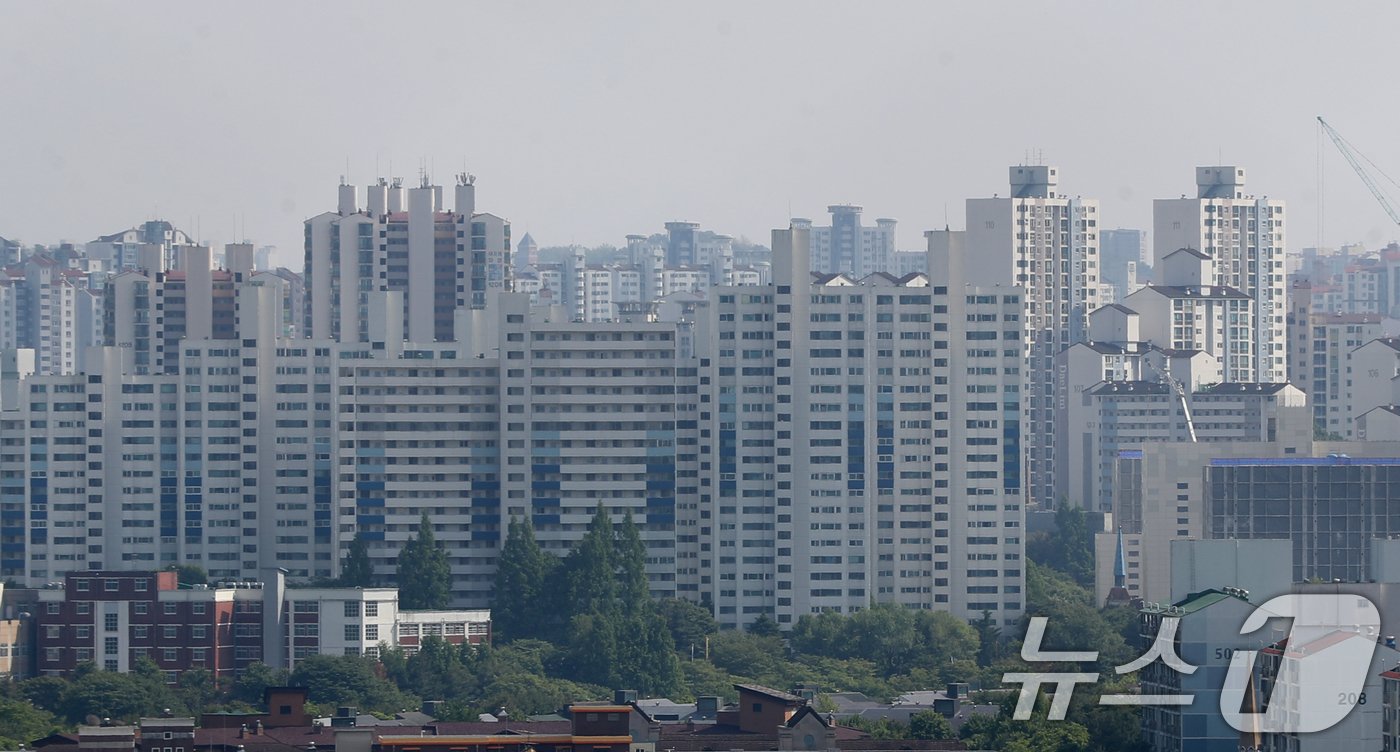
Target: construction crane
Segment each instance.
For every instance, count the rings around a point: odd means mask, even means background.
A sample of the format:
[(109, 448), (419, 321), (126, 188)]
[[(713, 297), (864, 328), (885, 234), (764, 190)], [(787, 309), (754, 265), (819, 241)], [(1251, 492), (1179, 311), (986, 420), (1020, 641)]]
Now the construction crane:
[(1395, 223), (1400, 226), (1400, 213), (1389, 198), (1381, 189), (1369, 170), (1362, 164), (1363, 160), (1367, 164), (1378, 174), (1393, 185), (1400, 186), (1396, 181), (1385, 173), (1373, 162), (1358, 151), (1328, 123), (1319, 115), (1317, 119), (1320, 126), (1333, 142), (1352, 168)]
[(1180, 407), (1190, 442), (1194, 443), (1198, 442), (1198, 437), (1190, 411), (1188, 394), (1182, 382), (1171, 374), (1168, 367), (1157, 365), (1148, 360), (1144, 362), (1147, 367), (1157, 372), (1160, 379), (1171, 391), (1175, 397)]

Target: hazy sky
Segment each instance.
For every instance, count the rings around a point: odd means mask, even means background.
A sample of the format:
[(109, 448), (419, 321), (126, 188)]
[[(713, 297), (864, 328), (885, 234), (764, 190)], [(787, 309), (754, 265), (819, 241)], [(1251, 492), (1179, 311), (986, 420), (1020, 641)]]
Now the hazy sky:
[[(216, 244), (235, 239), (235, 216), (251, 241), (280, 245), (282, 262), (300, 268), (302, 219), (333, 207), (341, 174), (360, 185), (390, 171), (415, 184), (421, 162), (446, 186), (464, 165), (478, 177), (478, 209), (503, 215), (543, 244), (622, 242), (626, 233), (659, 231), (668, 219), (691, 219), (718, 231), (764, 239), (791, 214), (822, 220), (829, 203), (862, 203), (868, 218), (897, 217), (901, 248), (918, 247), (924, 228), (962, 225), (962, 199), (1006, 192), (1006, 168), (1031, 156), (1060, 167), (1065, 192), (1101, 199), (1104, 225), (1151, 228), (1151, 199), (1194, 192), (1193, 166), (1219, 161), (1248, 167), (1250, 191), (1290, 201), (1289, 250), (1317, 243), (1317, 114), (1321, 114), (1389, 173), (1400, 175), (1399, 106), (1395, 98), (1397, 3), (821, 3), (185, 3), (59, 3), (0, 1), (0, 235), (30, 242), (85, 241), (159, 215)], [(1400, 233), (1327, 142), (1325, 242), (1385, 243)]]

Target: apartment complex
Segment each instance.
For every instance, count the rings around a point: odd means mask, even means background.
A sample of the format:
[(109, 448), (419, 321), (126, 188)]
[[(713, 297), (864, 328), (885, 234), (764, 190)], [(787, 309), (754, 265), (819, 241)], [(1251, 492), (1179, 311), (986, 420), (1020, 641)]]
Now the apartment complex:
[(811, 220), (804, 218), (792, 218), (791, 227), (809, 231), (811, 270), (822, 273), (843, 273), (862, 278), (877, 272), (896, 274), (899, 268), (895, 241), (896, 219), (877, 218), (873, 227), (861, 223), (862, 207), (849, 204), (828, 205), (831, 222), (830, 226), (814, 226)]
[(403, 339), (416, 342), (452, 341), (454, 311), (466, 307), (485, 307), (489, 291), (512, 290), (510, 223), (494, 215), (476, 212), (474, 177), (462, 174), (454, 188), (455, 206), (449, 211), (444, 203), (442, 186), (432, 185), (425, 176), (418, 188), (405, 188), (400, 180), (380, 180), (367, 188), (362, 203), (356, 186), (341, 184), (337, 210), (312, 217), (305, 222), (305, 337), (353, 343), (369, 341), (370, 294), (387, 291), (400, 292), (403, 309)]
[(253, 579), (262, 568), (284, 566), (297, 577), (332, 576), (332, 427), (335, 378), (329, 346), (276, 339), (276, 308), (270, 288), (250, 284), (238, 288), (239, 337), (231, 340), (183, 341), (180, 373), (136, 374), (125, 348), (101, 348), (87, 374), (33, 377), (20, 383), (20, 398), (0, 415), (0, 575), (38, 585), (73, 570), (160, 566), (172, 562), (197, 562), (218, 579)]
[(1254, 302), (1253, 360), (1258, 374), (1253, 380), (1264, 382), (1283, 382), (1287, 379), (1285, 318), (1288, 312), (1285, 264), (1285, 202), (1245, 194), (1245, 169), (1235, 166), (1196, 167), (1196, 197), (1154, 200), (1154, 227), (1153, 244), (1158, 266), (1176, 249), (1192, 248), (1211, 257), (1212, 285), (1238, 290)]
[(1147, 252), (1146, 233), (1138, 229), (1105, 229), (1100, 232), (1100, 280), (1102, 284), (1102, 302), (1120, 302), (1129, 294), (1136, 291), (1140, 285), (1149, 281), (1152, 268), (1152, 258)]
[(1054, 360), (1063, 349), (1087, 338), (1088, 314), (1099, 306), (1099, 207), (1095, 200), (1067, 196), (1060, 192), (1058, 168), (1051, 166), (1016, 166), (1010, 168), (1010, 196), (967, 200), (966, 221), (968, 246), (979, 261), (967, 267), (968, 282), (978, 285), (1018, 286), (1024, 289), (1023, 334), (1029, 352), (1024, 426), (1027, 471), (1025, 489), (1028, 500), (1046, 505), (1057, 504), (1055, 472), (1064, 463), (1055, 444), (1057, 377)]
[[(113, 273), (132, 268), (151, 268), (157, 266), (162, 269), (182, 268), (185, 249), (197, 245), (188, 234), (164, 220), (149, 220), (136, 227), (100, 237), (85, 244), (86, 256), (101, 264), (106, 271)], [(155, 264), (150, 258), (153, 254), (159, 257)]]
[(367, 538), (376, 573), (391, 576), (399, 547), (416, 532), (421, 514), (428, 513), (452, 563), (454, 605), (477, 608), (489, 605), (496, 559), (509, 519), (530, 517), (542, 547), (563, 556), (579, 538), (600, 503), (617, 519), (631, 511), (648, 547), (648, 575), (655, 595), (675, 595), (678, 515), (696, 516), (697, 466), (694, 367), (677, 360), (676, 325), (646, 321), (593, 324), (572, 323), (561, 309), (530, 310), (525, 294), (504, 294), (496, 307), (461, 314), (459, 343), (422, 345), (382, 341), (351, 357), (343, 352), (336, 367), (340, 415), (335, 428), (338, 534), (342, 546), (359, 530)]
[(101, 324), (101, 275), (92, 272), (77, 262), (69, 263), (69, 255), (40, 252), (30, 255), (18, 264), (0, 271), (0, 349), (32, 349), (35, 371), (39, 373), (71, 374), (83, 370), (86, 349), (100, 342)]
[(740, 626), (773, 612), (781, 625), (818, 611), (853, 612), (876, 600), (946, 610), (969, 619), (989, 610), (1000, 623), (1012, 625), (1023, 611), (1021, 393), (1025, 381), (1021, 291), (1014, 287), (976, 287), (964, 283), (965, 234), (929, 233), (930, 276), (811, 274), (808, 230), (796, 228), (773, 233), (775, 285), (771, 288), (718, 288), (696, 340), (713, 344), (700, 357), (700, 516), (698, 529), (678, 528), (679, 542), (700, 541), (698, 560), (679, 559), (681, 577), (698, 577), (701, 599), (712, 601), (721, 623)]

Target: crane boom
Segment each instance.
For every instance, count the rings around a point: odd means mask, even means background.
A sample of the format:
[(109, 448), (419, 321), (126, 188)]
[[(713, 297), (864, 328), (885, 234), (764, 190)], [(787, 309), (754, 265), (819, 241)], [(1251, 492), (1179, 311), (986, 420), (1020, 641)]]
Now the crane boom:
[(1353, 169), (1390, 217), (1396, 224), (1400, 226), (1400, 213), (1381, 190), (1370, 174), (1357, 158), (1357, 153), (1341, 135), (1319, 115), (1317, 121)]

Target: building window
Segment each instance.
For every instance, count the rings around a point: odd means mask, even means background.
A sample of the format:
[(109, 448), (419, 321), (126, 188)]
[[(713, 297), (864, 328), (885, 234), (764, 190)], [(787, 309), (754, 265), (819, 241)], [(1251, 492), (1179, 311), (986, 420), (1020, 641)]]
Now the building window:
[(169, 640), (178, 639), (178, 626), (164, 626), (162, 632), (163, 639)]
[(166, 615), (176, 615), (178, 611), (178, 603), (168, 602), (163, 604), (163, 613)]
[(206, 603), (193, 603), (192, 606), (192, 614), (197, 615), (202, 615), (206, 613)]
[(198, 640), (206, 639), (207, 635), (207, 627), (204, 625), (195, 625), (191, 627), (191, 639), (200, 639)]
[(368, 602), (364, 604), (364, 615), (367, 617), (378, 617), (378, 602)]
[(358, 624), (347, 624), (344, 628), (344, 639), (348, 641), (359, 641), (360, 637), (360, 629)]
[(149, 627), (145, 625), (136, 625), (133, 629), (133, 636), (137, 639), (146, 639), (149, 635)]
[(104, 592), (117, 592), (119, 589), (119, 581), (115, 579), (104, 580)]
[(162, 659), (166, 662), (175, 662), (178, 658), (178, 649), (172, 648), (167, 648), (162, 650)]
[(88, 592), (90, 587), (88, 579), (77, 579), (75, 582), (75, 589), (80, 592)]
[(344, 616), (348, 618), (358, 618), (360, 614), (360, 603), (357, 601), (346, 601), (344, 604)]
[(91, 612), (91, 602), (84, 601), (75, 603), (75, 613), (79, 615), (89, 615)]
[(118, 624), (119, 618), (117, 613), (106, 613), (104, 616), (104, 631), (110, 632), (114, 632), (118, 630)]
[(132, 605), (134, 615), (146, 615), (148, 612), (148, 603), (144, 602), (134, 602)]
[(370, 624), (365, 626), (365, 639), (368, 641), (374, 641), (379, 639), (378, 631), (378, 625)]
[(104, 640), (104, 655), (117, 655), (119, 652), (119, 639), (116, 637), (106, 637)]
[(87, 625), (80, 625), (76, 627), (76, 638), (80, 640), (85, 640), (91, 638), (91, 628)]
[(52, 615), (56, 615), (60, 613), (61, 609), (61, 603), (49, 603), (45, 605), (47, 614)]

